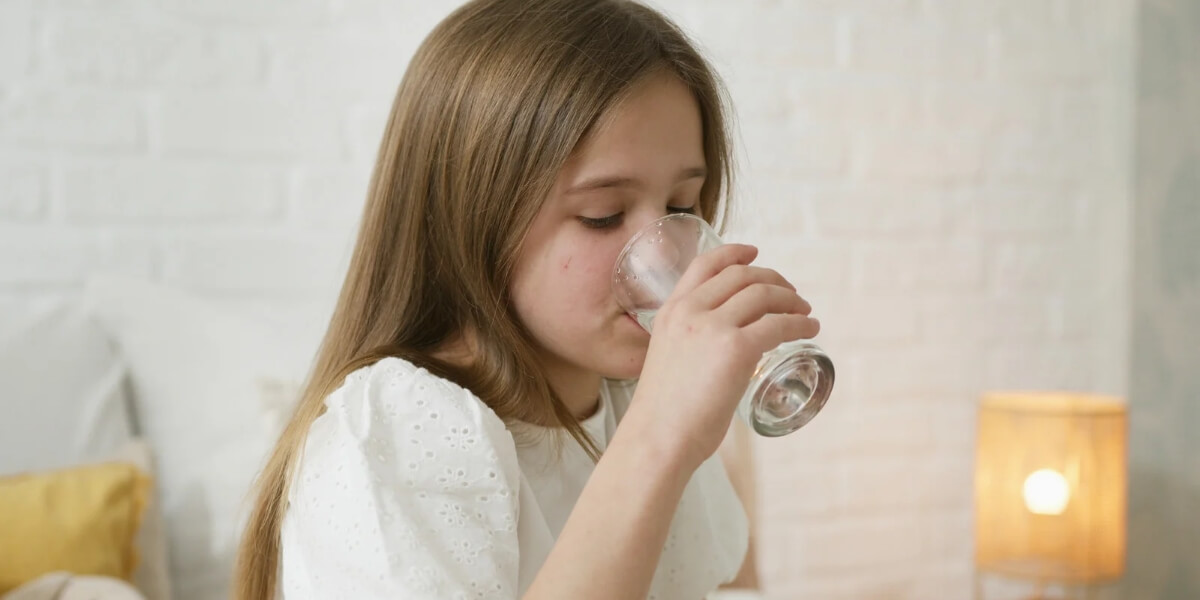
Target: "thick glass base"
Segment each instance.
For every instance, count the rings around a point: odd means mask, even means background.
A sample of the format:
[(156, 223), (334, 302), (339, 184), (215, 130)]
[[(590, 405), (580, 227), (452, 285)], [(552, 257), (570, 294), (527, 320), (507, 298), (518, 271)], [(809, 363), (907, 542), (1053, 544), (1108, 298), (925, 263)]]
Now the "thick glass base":
[(821, 410), (829, 398), (835, 379), (835, 371), (832, 361), (817, 345), (798, 341), (783, 344), (764, 355), (739, 406), (739, 414), (758, 434), (769, 437), (783, 436), (793, 432), (805, 425)]

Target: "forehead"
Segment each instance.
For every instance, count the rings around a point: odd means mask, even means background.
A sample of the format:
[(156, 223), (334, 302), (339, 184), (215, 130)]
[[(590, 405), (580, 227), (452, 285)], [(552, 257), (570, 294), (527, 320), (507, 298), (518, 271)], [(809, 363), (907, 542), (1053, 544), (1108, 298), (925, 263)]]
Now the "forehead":
[(560, 173), (556, 187), (563, 192), (575, 182), (591, 177), (621, 175), (647, 179), (673, 178), (681, 169), (704, 166), (703, 128), (699, 106), (692, 91), (674, 75), (656, 74), (637, 84), (624, 100), (610, 109), (597, 123), (596, 127), (576, 148)]

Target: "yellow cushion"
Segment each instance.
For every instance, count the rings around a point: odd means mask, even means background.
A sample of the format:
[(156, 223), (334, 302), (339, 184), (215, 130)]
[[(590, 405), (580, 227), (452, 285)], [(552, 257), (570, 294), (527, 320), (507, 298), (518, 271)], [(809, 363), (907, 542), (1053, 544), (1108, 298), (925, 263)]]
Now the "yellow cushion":
[(76, 467), (48, 472), (24, 474), (0, 478), (0, 565), (0, 594), (51, 571), (67, 571), (78, 574), (105, 575), (130, 581), (138, 560), (135, 542), (151, 486), (150, 477), (132, 464), (113, 462)]

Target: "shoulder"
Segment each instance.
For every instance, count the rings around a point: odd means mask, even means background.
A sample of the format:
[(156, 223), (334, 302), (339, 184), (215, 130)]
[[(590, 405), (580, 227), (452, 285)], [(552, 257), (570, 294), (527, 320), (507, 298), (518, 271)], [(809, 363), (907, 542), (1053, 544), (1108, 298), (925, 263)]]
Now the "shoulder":
[(308, 436), (287, 493), (287, 508), (281, 532), (282, 585), (288, 597), (465, 597), (496, 585), (515, 591), (520, 554), (518, 537), (520, 474), (513, 439), (497, 415), (470, 391), (399, 358), (386, 358), (352, 372), (325, 400), (326, 411), (310, 425)]
[(516, 449), (512, 436), (501, 419), (485, 404), (469, 390), (398, 357), (388, 357), (352, 372), (325, 400), (326, 412), (312, 424), (307, 452), (335, 442), (342, 445), (350, 444), (373, 461), (390, 456), (427, 466), (433, 463), (443, 466), (470, 464), (492, 464), (501, 467), (505, 482), (515, 488), (518, 484)]
[(330, 393), (325, 402), (328, 410), (353, 420), (357, 427), (368, 427), (375, 425), (402, 426), (409, 431), (420, 432), (427, 426), (435, 430), (447, 430), (458, 425), (477, 425), (479, 434), (499, 434), (504, 438), (505, 425), (492, 409), (467, 389), (398, 357), (387, 357), (348, 374), (341, 386)]

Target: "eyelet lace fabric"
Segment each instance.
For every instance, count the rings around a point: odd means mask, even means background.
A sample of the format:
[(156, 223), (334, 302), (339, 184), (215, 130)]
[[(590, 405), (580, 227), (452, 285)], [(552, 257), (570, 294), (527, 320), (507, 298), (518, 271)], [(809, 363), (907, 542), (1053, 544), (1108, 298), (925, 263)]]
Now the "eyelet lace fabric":
[[(291, 483), (282, 531), (280, 594), (287, 599), (516, 599), (528, 588), (561, 529), (594, 466), (573, 439), (563, 454), (554, 453), (551, 442), (518, 449), (504, 423), (471, 392), (399, 358), (386, 358), (352, 373), (326, 400), (327, 411), (313, 423)], [(718, 458), (713, 457), (696, 471), (677, 510), (649, 596), (658, 600), (699, 598), (736, 575), (746, 551), (748, 532), (745, 514)], [(604, 448), (633, 392), (625, 386), (605, 386), (600, 410), (583, 424)]]

